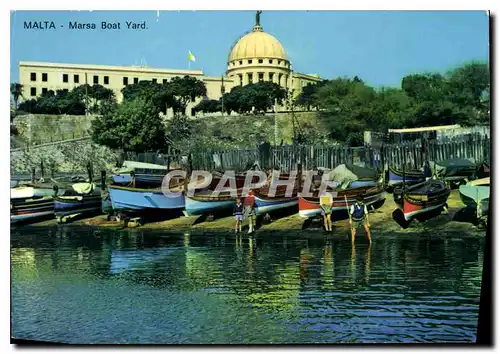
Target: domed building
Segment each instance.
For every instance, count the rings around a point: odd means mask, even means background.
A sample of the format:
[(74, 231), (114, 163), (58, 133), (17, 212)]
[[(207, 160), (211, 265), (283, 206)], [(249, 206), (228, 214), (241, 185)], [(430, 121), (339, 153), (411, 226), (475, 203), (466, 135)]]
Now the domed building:
[(260, 12), (257, 12), (256, 23), (251, 32), (241, 37), (237, 43), (232, 48), (228, 58), (228, 68), (226, 74), (236, 85), (245, 85), (262, 81), (266, 81), (273, 82), (280, 85), (285, 88), (288, 87), (288, 81), (291, 71), (290, 62), (282, 45), (275, 37), (265, 32), (260, 24)]

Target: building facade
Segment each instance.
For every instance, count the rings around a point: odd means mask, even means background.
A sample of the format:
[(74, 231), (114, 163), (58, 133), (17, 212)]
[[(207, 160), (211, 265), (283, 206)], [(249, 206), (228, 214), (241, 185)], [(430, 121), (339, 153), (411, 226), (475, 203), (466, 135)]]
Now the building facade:
[(146, 80), (163, 84), (175, 77), (191, 76), (203, 81), (207, 89), (207, 95), (188, 105), (186, 114), (192, 115), (192, 108), (204, 99), (210, 99), (217, 100), (221, 98), (223, 85), (225, 92), (229, 92), (234, 86), (245, 85), (262, 81), (274, 82), (286, 89), (294, 96), (299, 95), (305, 85), (315, 83), (323, 80), (317, 75), (311, 75), (292, 72), (292, 66), (281, 43), (273, 36), (265, 32), (260, 24), (260, 10), (256, 16), (256, 22), (251, 32), (242, 36), (230, 50), (225, 77), (206, 76), (202, 70), (191, 70), (159, 69), (141, 66), (116, 66), (54, 63), (20, 61), (19, 66), (19, 81), (23, 86), (23, 100), (35, 98), (50, 90), (71, 90), (77, 86), (84, 84), (94, 85), (99, 84), (114, 91), (119, 103), (123, 98), (121, 90), (128, 85)]

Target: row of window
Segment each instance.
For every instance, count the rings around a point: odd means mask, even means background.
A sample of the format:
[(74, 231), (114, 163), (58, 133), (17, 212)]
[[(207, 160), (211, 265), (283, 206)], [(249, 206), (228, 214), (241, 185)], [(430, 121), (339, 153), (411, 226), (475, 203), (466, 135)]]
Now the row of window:
[[(253, 62), (253, 60), (252, 59), (248, 59), (247, 62), (247, 64), (252, 64)], [(258, 59), (258, 63), (261, 64), (265, 63), (264, 62), (264, 60), (262, 59)], [(269, 59), (268, 62), (269, 64), (273, 64), (274, 62), (274, 60), (273, 59)], [(239, 60), (239, 65), (243, 65), (243, 60)], [(282, 60), (277, 60), (279, 66), (280, 64), (281, 66)], [(234, 65), (237, 63), (233, 62), (233, 66)]]
[[(37, 95), (37, 91), (36, 87), (31, 87), (30, 90), (30, 96), (34, 97), (35, 96)], [(42, 95), (47, 93), (48, 92), (48, 88), (42, 88), (42, 92), (41, 90)], [(67, 93), (68, 91), (68, 89), (62, 89), (63, 92)]]
[[(258, 74), (258, 80), (259, 82), (264, 81), (264, 73), (260, 72)], [(248, 77), (248, 81), (250, 84), (253, 83), (253, 73), (247, 73)], [(272, 72), (270, 72), (269, 75), (269, 81), (272, 82), (274, 81), (274, 78), (276, 74)], [(240, 81), (240, 85), (244, 84), (243, 83), (243, 74), (238, 74), (239, 79)], [(283, 74), (281, 73), (278, 74), (278, 81), (280, 81), (282, 77)]]
[[(69, 83), (69, 74), (62, 74), (62, 83)], [(73, 74), (73, 83), (80, 83), (80, 74)], [(30, 80), (33, 82), (37, 80), (37, 73), (32, 72), (30, 75)], [(103, 85), (109, 85), (110, 81), (108, 76), (103, 76)], [(48, 73), (42, 73), (42, 82), (48, 82)], [(93, 75), (93, 84), (99, 84), (99, 75)], [(123, 77), (123, 85), (129, 85), (129, 77)], [(133, 79), (133, 83), (136, 84), (139, 82), (139, 78), (135, 77)], [(158, 79), (155, 78), (151, 80), (153, 83), (157, 83)], [(167, 79), (163, 79), (163, 84), (167, 84)]]

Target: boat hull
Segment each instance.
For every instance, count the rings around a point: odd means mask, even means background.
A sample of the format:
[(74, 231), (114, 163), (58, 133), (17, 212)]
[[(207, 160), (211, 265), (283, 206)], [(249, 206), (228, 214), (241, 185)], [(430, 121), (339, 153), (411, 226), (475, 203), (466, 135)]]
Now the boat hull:
[[(307, 199), (299, 195), (298, 200), (299, 210), (299, 214), (301, 217), (308, 218), (315, 217), (321, 215), (322, 210), (320, 205), (319, 198), (311, 199)], [(347, 211), (347, 209), (356, 202), (356, 199), (351, 197), (352, 198), (347, 198), (347, 207), (345, 199), (341, 198), (333, 198), (332, 208), (332, 212)], [(364, 197), (363, 202), (365, 205), (369, 206), (385, 200), (385, 192), (381, 191), (381, 192), (371, 195)]]
[(403, 184), (403, 180), (406, 184), (415, 184), (421, 182), (425, 180), (424, 174), (418, 174), (413, 171), (406, 173), (403, 179), (403, 172), (394, 170), (395, 169), (389, 168), (388, 185), (391, 186), (395, 186)]
[(146, 190), (130, 188), (119, 188), (115, 186), (109, 186), (108, 189), (113, 210), (118, 211), (132, 211), (132, 212), (152, 210), (168, 210), (183, 209), (185, 206), (185, 200), (182, 193), (178, 196), (172, 198), (165, 196), (161, 190)]
[(221, 200), (214, 199), (212, 200), (207, 199), (201, 200), (186, 196), (185, 199), (185, 209), (186, 213), (190, 216), (197, 215), (208, 214), (230, 210), (235, 204), (235, 199)]
[(11, 213), (10, 215), (11, 223), (22, 222), (33, 220), (49, 216), (54, 215), (54, 201), (52, 197), (44, 197), (42, 198), (36, 198), (19, 201), (11, 200)]
[(71, 215), (96, 213), (101, 211), (101, 203), (102, 203), (100, 195), (89, 195), (91, 196), (71, 197), (62, 196), (54, 198), (54, 211), (56, 217), (62, 217)]
[(255, 195), (255, 212), (257, 216), (262, 215), (278, 210), (286, 208), (296, 207), (298, 204), (298, 197), (285, 198), (281, 199), (265, 199)]
[(415, 218), (419, 219), (424, 220), (435, 213), (440, 211), (446, 204), (446, 199), (439, 202), (435, 202), (422, 205), (416, 205), (409, 202), (405, 199), (403, 206), (403, 214), (406, 221), (409, 222)]

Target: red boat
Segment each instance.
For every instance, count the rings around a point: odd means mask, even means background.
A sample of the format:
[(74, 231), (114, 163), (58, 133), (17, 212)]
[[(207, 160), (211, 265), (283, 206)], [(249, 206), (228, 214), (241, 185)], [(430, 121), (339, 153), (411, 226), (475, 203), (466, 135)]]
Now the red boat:
[(400, 224), (403, 228), (407, 228), (412, 220), (415, 219), (422, 221), (429, 219), (440, 214), (443, 209), (446, 205), (447, 200), (450, 194), (450, 190), (445, 185), (443, 181), (432, 179), (410, 187), (402, 191), (400, 196), (394, 200), (401, 206), (393, 212), (393, 219)]

